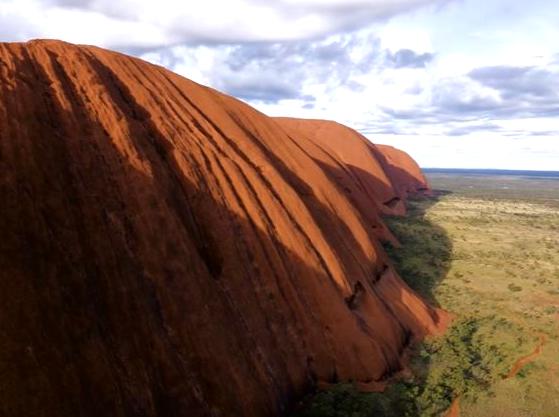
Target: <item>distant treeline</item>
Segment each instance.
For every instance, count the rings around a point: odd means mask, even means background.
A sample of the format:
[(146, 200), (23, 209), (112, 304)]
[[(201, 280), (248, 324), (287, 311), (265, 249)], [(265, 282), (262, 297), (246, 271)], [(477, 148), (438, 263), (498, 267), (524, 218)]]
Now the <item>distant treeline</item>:
[(422, 168), (423, 172), (427, 174), (435, 173), (439, 174), (462, 175), (479, 175), (481, 176), (486, 175), (493, 176), (497, 175), (502, 176), (516, 176), (538, 178), (555, 178), (559, 179), (559, 171), (541, 171), (519, 170), (482, 169), (465, 169), (443, 168)]

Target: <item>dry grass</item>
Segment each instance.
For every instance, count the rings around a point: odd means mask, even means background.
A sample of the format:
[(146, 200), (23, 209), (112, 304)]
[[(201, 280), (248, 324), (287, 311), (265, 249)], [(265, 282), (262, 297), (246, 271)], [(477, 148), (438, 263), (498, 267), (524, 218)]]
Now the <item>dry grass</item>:
[[(430, 296), (444, 308), (455, 313), (458, 318), (475, 317), (480, 323), (479, 335), (484, 343), (498, 345), (512, 367), (515, 360), (531, 352), (537, 344), (539, 335), (545, 335), (546, 341), (542, 353), (510, 380), (498, 378), (488, 392), (476, 396), (475, 401), (461, 400), (461, 417), (527, 416), (559, 417), (559, 207), (549, 203), (556, 195), (550, 194), (547, 199), (532, 201), (519, 198), (512, 200), (491, 193), (491, 199), (480, 196), (470, 196), (458, 193), (442, 196), (435, 205), (426, 200), (413, 202), (415, 213), (423, 213), (422, 218), (414, 220), (429, 223), (438, 234), (443, 229), (451, 247), (450, 259), (438, 286), (431, 289)], [(404, 246), (404, 253), (398, 256), (405, 261), (421, 265), (422, 249)]]

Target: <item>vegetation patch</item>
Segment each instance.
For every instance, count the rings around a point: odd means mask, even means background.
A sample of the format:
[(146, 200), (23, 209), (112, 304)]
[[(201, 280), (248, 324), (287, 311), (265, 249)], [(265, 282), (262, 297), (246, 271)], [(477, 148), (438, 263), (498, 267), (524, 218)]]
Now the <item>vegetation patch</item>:
[(472, 318), (456, 321), (444, 337), (426, 342), (418, 347), (412, 367), (415, 375), (408, 380), (391, 385), (384, 393), (360, 393), (350, 384), (339, 384), (330, 390), (318, 393), (311, 398), (305, 408), (297, 413), (295, 417), (436, 417), (448, 409), (453, 399), (459, 396), (475, 401), (481, 393), (488, 393), (492, 384), (506, 373), (506, 356), (497, 345), (486, 345), (478, 333), (480, 322)]

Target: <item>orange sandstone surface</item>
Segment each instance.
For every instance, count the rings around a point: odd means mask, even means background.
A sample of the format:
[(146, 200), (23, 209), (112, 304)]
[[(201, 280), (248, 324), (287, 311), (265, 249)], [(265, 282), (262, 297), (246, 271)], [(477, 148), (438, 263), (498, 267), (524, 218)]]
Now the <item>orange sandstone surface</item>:
[(447, 316), (426, 304), (397, 276), (379, 242), (392, 237), (379, 216), (386, 213), (402, 213), (405, 194), (428, 188), (416, 164), (401, 151), (373, 145), (352, 129), (332, 122), (269, 118), (242, 102), (135, 58), (97, 48), (50, 41), (0, 44), (0, 416), (279, 416), (315, 384), (351, 379), (361, 383), (378, 383), (401, 368), (401, 353), (411, 342), (438, 330)]
[(376, 155), (384, 169), (392, 180), (395, 191), (400, 198), (406, 198), (409, 194), (413, 194), (419, 191), (427, 194), (431, 194), (426, 180), (418, 165), (408, 154), (403, 151), (387, 145), (376, 145)]

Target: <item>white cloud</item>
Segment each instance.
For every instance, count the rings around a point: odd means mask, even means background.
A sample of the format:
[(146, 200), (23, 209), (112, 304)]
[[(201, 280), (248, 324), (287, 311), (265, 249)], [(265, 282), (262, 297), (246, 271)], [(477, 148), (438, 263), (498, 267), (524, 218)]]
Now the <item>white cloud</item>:
[(376, 135), (373, 142), (388, 144), (404, 149), (423, 167), (442, 168), (512, 169), (517, 170), (542, 170), (557, 171), (559, 158), (559, 136), (551, 137), (522, 137), (513, 139), (489, 133), (480, 133), (464, 137), (451, 138), (442, 136), (395, 136)]
[(310, 0), (284, 1), (244, 0), (206, 0), (194, 3), (180, 0), (12, 0), (0, 0), (0, 27), (11, 26), (10, 21), (18, 21), (18, 30), (11, 33), (1, 32), (6, 40), (23, 40), (36, 37), (51, 37), (77, 43), (90, 43), (102, 46), (121, 49), (161, 47), (183, 43), (219, 43), (257, 41), (279, 41), (309, 39), (328, 35), (342, 30), (353, 29), (426, 5), (440, 3), (445, 0), (362, 0), (356, 1), (338, 0), (320, 1)]

